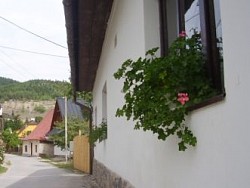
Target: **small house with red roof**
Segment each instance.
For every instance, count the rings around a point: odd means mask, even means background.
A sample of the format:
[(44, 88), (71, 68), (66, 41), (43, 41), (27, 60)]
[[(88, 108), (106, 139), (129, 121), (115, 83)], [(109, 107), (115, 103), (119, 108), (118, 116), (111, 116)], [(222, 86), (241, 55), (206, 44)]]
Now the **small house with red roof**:
[(43, 119), (37, 126), (28, 136), (23, 139), (22, 138), (23, 144), (23, 149), (22, 147), (23, 153), (22, 151), (23, 155), (30, 156), (41, 156), (39, 155), (53, 156), (54, 151), (53, 147), (54, 149), (53, 143), (46, 138), (46, 134), (51, 130), (52, 124), (52, 122), (54, 110), (55, 109), (48, 111), (44, 118)]

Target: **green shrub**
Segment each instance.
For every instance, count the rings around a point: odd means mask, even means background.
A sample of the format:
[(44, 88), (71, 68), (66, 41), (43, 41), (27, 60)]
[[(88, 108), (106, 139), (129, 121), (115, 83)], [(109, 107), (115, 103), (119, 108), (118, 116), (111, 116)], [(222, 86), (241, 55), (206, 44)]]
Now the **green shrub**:
[(3, 164), (4, 160), (4, 153), (5, 149), (4, 151), (4, 146), (0, 146), (0, 165)]
[(36, 105), (34, 109), (36, 112), (43, 113), (47, 110), (46, 109), (43, 105), (37, 105), (39, 106)]

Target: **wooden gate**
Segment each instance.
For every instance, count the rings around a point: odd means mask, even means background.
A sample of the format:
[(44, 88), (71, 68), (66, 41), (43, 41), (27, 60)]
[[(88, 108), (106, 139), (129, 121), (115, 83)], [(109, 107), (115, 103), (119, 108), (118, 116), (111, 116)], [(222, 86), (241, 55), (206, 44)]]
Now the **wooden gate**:
[(90, 145), (87, 136), (81, 135), (83, 136), (76, 136), (74, 139), (73, 159), (73, 164), (75, 169), (77, 169), (86, 173), (90, 173)]

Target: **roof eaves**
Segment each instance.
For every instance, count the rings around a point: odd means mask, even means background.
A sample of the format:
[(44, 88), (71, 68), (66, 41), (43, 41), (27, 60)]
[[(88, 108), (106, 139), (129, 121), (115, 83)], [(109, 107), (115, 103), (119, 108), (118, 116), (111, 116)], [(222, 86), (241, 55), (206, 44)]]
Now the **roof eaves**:
[(64, 7), (66, 24), (69, 54), (71, 67), (71, 76), (74, 92), (79, 91), (92, 91), (96, 73), (98, 66), (100, 58), (108, 21), (112, 6), (114, 0), (97, 1), (99, 0), (63, 0)]

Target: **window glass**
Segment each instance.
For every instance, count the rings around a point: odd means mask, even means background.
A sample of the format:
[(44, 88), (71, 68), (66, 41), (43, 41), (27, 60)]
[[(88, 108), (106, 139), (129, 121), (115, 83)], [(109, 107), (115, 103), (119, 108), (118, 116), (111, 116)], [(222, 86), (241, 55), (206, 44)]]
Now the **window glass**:
[(168, 48), (174, 40), (175, 40), (178, 35), (178, 29), (179, 31), (178, 24), (178, 16), (177, 18), (178, 12), (178, 2), (175, 0), (168, 0), (166, 4), (167, 8), (167, 22), (168, 44)]
[(193, 30), (195, 30), (199, 32), (201, 31), (200, 22), (200, 13), (199, 4), (198, 0), (195, 0), (191, 1), (185, 1), (184, 6), (185, 16), (184, 14), (185, 22), (185, 29), (186, 33), (189, 37), (193, 34)]
[(222, 60), (223, 54), (222, 37), (222, 27), (221, 22), (220, 5), (220, 0), (214, 0), (214, 8), (215, 20), (216, 34), (217, 42), (217, 46), (219, 50), (220, 59)]

